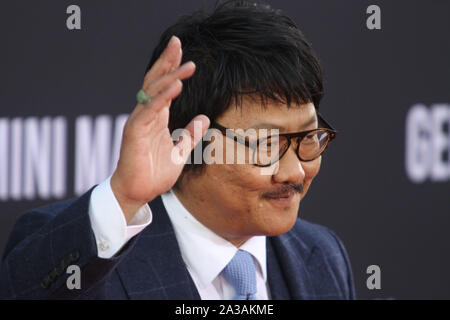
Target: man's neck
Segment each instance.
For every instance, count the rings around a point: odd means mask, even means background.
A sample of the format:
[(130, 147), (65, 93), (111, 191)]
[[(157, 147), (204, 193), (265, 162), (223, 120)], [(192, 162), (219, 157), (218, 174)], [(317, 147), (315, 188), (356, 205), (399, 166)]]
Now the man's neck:
[[(244, 244), (252, 236), (246, 236), (242, 237), (238, 236), (233, 236), (220, 231), (220, 229), (216, 227), (218, 225), (216, 220), (212, 220), (211, 217), (214, 217), (214, 208), (210, 208), (204, 201), (197, 201), (196, 195), (188, 194), (176, 188), (171, 189), (175, 195), (181, 203), (189, 212), (195, 218), (206, 227), (218, 235), (231, 243), (238, 248)], [(204, 214), (208, 211), (208, 215)]]

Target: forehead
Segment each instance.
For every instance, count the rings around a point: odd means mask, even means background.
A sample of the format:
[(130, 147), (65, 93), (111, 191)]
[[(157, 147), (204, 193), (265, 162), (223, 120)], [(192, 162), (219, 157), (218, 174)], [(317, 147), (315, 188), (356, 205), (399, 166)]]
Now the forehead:
[[(287, 131), (292, 132), (299, 131), (300, 128), (305, 129), (304, 125), (308, 125), (308, 127), (314, 127), (316, 121), (311, 124), (311, 119), (317, 119), (314, 104), (310, 103), (299, 105), (292, 103), (288, 109), (288, 105), (277, 102), (268, 101), (265, 106), (257, 99), (247, 97), (243, 97), (240, 106), (232, 105), (220, 116), (215, 121), (228, 128), (241, 128), (245, 129), (252, 128), (280, 128), (280, 131)], [(281, 130), (282, 127), (286, 130)]]

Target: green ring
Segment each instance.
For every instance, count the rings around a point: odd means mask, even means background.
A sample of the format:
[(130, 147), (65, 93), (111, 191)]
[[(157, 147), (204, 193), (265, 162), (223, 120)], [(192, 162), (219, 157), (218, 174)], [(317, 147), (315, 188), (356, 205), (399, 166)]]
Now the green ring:
[(145, 105), (146, 104), (152, 100), (153, 99), (149, 96), (147, 94), (143, 89), (139, 90), (136, 96), (137, 102)]

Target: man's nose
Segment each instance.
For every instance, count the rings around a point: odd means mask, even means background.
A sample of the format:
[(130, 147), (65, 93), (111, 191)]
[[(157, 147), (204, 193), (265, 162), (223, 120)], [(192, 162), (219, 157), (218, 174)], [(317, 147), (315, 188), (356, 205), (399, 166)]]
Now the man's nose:
[(298, 157), (295, 150), (293, 145), (291, 145), (282, 158), (278, 162), (279, 168), (273, 176), (274, 182), (279, 183), (294, 183), (299, 184), (303, 183), (305, 176), (305, 172), (301, 162)]

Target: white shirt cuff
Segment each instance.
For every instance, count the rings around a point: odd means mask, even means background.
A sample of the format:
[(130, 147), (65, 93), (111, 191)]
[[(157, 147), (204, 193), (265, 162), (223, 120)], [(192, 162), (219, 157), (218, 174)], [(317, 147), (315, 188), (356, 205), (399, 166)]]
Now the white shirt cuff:
[(110, 177), (94, 188), (91, 194), (89, 209), (89, 216), (93, 232), (95, 236), (97, 247), (98, 257), (107, 259), (113, 256), (133, 237), (140, 232), (152, 222), (152, 213), (147, 203), (141, 207), (127, 225), (123, 212), (111, 188)]

